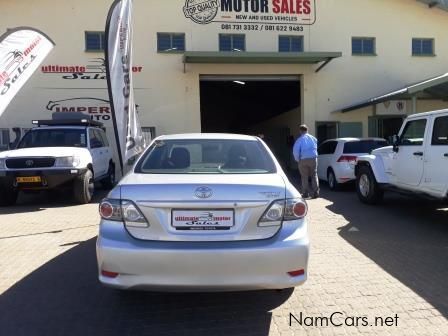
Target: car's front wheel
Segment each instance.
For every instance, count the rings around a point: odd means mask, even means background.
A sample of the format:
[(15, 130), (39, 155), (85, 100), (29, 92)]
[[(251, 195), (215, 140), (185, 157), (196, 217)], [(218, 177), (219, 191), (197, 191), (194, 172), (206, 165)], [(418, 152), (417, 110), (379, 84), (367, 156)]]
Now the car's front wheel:
[(373, 173), (370, 168), (366, 166), (362, 166), (359, 170), (357, 175), (356, 182), (356, 187), (358, 196), (361, 202), (368, 204), (376, 204), (380, 202), (383, 198), (384, 192), (379, 186), (377, 182)]
[(16, 202), (18, 197), (18, 191), (12, 187), (0, 185), (0, 206), (2, 207), (15, 205)]
[(89, 203), (92, 199), (95, 190), (93, 174), (91, 170), (87, 170), (84, 174), (77, 176), (74, 182), (74, 197), (76, 202), (80, 204), (85, 204)]
[(335, 191), (339, 188), (339, 184), (337, 181), (334, 171), (331, 169), (328, 171), (327, 178), (329, 188), (333, 191)]

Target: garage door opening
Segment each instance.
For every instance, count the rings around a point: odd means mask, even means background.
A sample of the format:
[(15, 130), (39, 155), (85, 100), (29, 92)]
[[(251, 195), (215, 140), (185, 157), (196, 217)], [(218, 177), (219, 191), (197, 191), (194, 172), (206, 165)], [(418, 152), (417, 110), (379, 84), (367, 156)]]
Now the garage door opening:
[(292, 141), (301, 122), (301, 93), (299, 76), (200, 76), (201, 127), (203, 133), (234, 133), (256, 135), (262, 136), (285, 168), (293, 168), (291, 155)]

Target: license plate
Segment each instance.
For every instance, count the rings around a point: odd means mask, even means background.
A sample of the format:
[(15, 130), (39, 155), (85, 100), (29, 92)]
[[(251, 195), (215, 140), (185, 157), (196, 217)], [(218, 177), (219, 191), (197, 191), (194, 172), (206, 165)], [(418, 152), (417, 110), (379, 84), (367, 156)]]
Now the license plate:
[(172, 226), (178, 230), (186, 230), (184, 231), (192, 230), (201, 231), (224, 230), (230, 230), (230, 228), (234, 226), (234, 210), (174, 210), (172, 213)]
[(17, 177), (16, 179), (17, 183), (40, 183), (42, 181), (40, 176), (36, 176), (34, 177)]

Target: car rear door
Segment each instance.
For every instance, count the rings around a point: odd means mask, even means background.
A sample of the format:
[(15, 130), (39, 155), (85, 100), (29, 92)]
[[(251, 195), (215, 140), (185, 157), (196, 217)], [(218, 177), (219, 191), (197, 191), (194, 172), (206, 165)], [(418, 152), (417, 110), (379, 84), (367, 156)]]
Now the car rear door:
[(426, 151), (424, 171), (424, 187), (430, 191), (441, 193), (446, 193), (448, 186), (448, 115), (435, 117), (434, 120), (430, 139)]
[(400, 137), (400, 143), (398, 151), (394, 156), (393, 165), (393, 172), (397, 185), (407, 188), (412, 188), (420, 185), (423, 176), (425, 155), (429, 154), (425, 152), (425, 137), (428, 126), (428, 118), (420, 118), (418, 119), (410, 119), (404, 126), (403, 131)]

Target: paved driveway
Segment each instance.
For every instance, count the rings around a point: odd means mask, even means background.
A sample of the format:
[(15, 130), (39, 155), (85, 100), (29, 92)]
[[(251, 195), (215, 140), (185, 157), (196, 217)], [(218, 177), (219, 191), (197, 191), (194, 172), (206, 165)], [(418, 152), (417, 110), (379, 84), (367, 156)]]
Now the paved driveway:
[[(372, 207), (361, 205), (351, 190), (335, 193), (324, 190), (322, 199), (310, 201), (310, 214), (309, 218), (312, 243), (309, 280), (305, 285), (295, 290), (217, 294), (167, 294), (132, 292), (121, 292), (101, 287), (96, 279), (95, 246), (98, 218), (96, 204), (81, 206), (55, 202), (51, 205), (45, 198), (31, 197), (22, 200), (19, 206), (0, 210), (0, 335), (217, 335), (358, 335), (448, 335), (448, 209), (440, 205), (393, 196), (387, 197), (387, 205)], [(333, 314), (334, 326), (327, 319)]]

